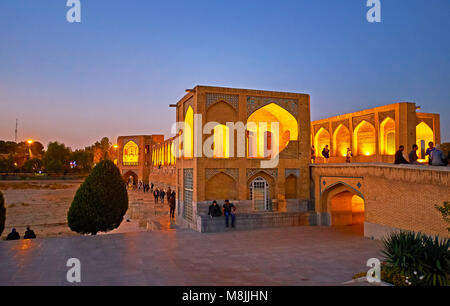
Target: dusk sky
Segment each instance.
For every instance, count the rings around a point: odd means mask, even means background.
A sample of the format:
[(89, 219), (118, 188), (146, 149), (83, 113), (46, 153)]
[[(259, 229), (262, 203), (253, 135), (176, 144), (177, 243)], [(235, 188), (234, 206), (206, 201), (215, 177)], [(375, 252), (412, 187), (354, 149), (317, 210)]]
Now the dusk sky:
[(66, 0), (0, 0), (0, 139), (14, 140), (15, 118), (19, 119), (19, 140), (31, 138), (41, 141), (45, 146), (50, 141), (61, 141), (74, 149), (85, 147), (107, 135), (114, 143), (118, 135), (169, 133), (175, 115), (169, 104), (175, 103), (185, 94), (184, 90), (199, 85), (208, 85), (306, 93), (311, 94), (312, 120), (402, 101), (416, 102), (423, 112), (441, 113), (442, 143), (450, 140), (450, 0), (382, 0), (382, 23), (369, 23), (366, 19), (366, 0), (295, 0), (291, 1), (219, 0), (150, 1), (146, 0), (81, 0), (82, 8), (81, 23), (68, 23), (66, 19)]

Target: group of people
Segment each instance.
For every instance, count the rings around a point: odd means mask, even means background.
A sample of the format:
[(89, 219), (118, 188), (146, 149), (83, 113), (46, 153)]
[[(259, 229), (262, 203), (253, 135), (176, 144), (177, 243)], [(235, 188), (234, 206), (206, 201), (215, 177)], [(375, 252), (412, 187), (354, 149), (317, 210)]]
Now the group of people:
[[(425, 155), (428, 156), (428, 161), (429, 165), (434, 166), (448, 166), (450, 158), (450, 151), (447, 157), (441, 149), (439, 145), (434, 146), (434, 142), (429, 142), (427, 150), (426, 149)], [(404, 153), (405, 147), (401, 145), (395, 155), (395, 164), (419, 164), (419, 158), (417, 154), (418, 147), (417, 144), (414, 144), (411, 151), (409, 152), (408, 157), (409, 161), (405, 158)]]
[[(321, 153), (321, 154), (324, 159), (324, 163), (328, 163), (330, 156), (330, 152), (328, 144), (327, 146), (326, 144)], [(316, 160), (316, 150), (314, 146), (314, 144), (311, 148), (311, 163), (313, 163), (314, 164)], [(350, 149), (348, 147), (345, 155), (347, 164), (351, 162), (352, 153)]]
[(170, 211), (170, 217), (172, 220), (175, 216), (176, 199), (176, 195), (175, 191), (172, 191), (170, 187), (167, 189), (167, 193), (164, 189), (155, 188), (157, 189), (153, 190), (153, 184), (151, 184), (152, 186), (153, 194), (155, 203), (156, 205), (159, 201), (161, 204), (164, 204), (164, 199), (167, 195), (167, 200), (169, 205)]
[(140, 180), (138, 184), (138, 190), (143, 190), (144, 193), (149, 192), (151, 190), (153, 190), (153, 184), (144, 183), (144, 182)]
[(208, 214), (211, 218), (214, 217), (219, 217), (223, 215), (225, 216), (226, 223), (226, 227), (228, 228), (230, 219), (231, 219), (231, 227), (235, 229), (235, 218), (236, 206), (232, 203), (229, 202), (229, 200), (225, 200), (225, 202), (222, 208), (218, 205), (217, 201), (214, 200), (210, 206), (209, 207)]
[[(18, 240), (20, 239), (20, 235), (15, 228), (12, 228), (12, 229), (11, 233), (8, 234), (6, 240)], [(27, 226), (26, 231), (24, 235), (23, 239), (35, 239), (36, 237), (36, 235), (34, 231), (29, 228), (31, 227)]]

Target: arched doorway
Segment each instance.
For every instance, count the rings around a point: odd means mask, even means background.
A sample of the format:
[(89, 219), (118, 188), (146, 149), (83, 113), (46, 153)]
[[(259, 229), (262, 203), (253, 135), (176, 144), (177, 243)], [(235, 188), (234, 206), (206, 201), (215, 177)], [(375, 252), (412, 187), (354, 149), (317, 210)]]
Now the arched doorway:
[(429, 142), (434, 142), (434, 135), (433, 130), (424, 122), (422, 122), (416, 126), (416, 143), (419, 147), (419, 158), (422, 159), (429, 158), (424, 156)]
[(330, 135), (328, 131), (323, 128), (320, 128), (318, 132), (316, 133), (314, 141), (316, 152), (316, 156), (318, 156), (322, 157), (322, 152), (326, 145), (327, 147), (327, 144), (330, 150)]
[(388, 117), (380, 124), (380, 145), (381, 153), (384, 155), (395, 155), (396, 150), (395, 131), (395, 122), (392, 118)]
[(373, 125), (367, 121), (363, 120), (354, 130), (354, 154), (361, 156), (370, 156), (376, 153), (375, 129)]
[(268, 182), (262, 177), (256, 177), (250, 184), (250, 199), (253, 203), (253, 207), (255, 211), (269, 211), (272, 209), (271, 204), (269, 186)]
[(345, 226), (354, 226), (358, 233), (363, 233), (363, 226), (365, 219), (365, 205), (364, 198), (361, 192), (346, 184), (341, 182), (338, 183), (327, 188), (322, 194), (322, 212), (327, 214), (329, 216), (328, 220), (323, 220), (321, 225), (338, 226), (340, 227)]
[(138, 176), (135, 172), (130, 170), (131, 171), (126, 172), (123, 176), (124, 181), (128, 184), (127, 185), (131, 184), (132, 186), (136, 186), (138, 182)]
[(334, 155), (337, 156), (345, 157), (347, 154), (347, 149), (351, 147), (350, 142), (351, 142), (349, 129), (344, 125), (340, 124), (336, 129), (334, 132), (333, 137), (333, 143)]

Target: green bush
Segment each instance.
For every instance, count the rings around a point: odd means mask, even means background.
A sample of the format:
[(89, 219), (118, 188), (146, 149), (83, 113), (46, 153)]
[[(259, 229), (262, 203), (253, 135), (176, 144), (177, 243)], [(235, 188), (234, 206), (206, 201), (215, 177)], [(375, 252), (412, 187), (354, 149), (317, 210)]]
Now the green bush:
[(117, 228), (121, 223), (128, 208), (128, 196), (125, 183), (120, 174), (119, 170), (112, 161), (107, 160), (103, 160), (95, 166), (91, 173), (77, 191), (74, 198), (68, 213), (68, 224), (71, 230), (83, 234), (97, 234), (97, 232), (106, 232)]
[(5, 223), (6, 215), (5, 203), (4, 198), (2, 192), (0, 192), (0, 237), (2, 233), (3, 232)]
[[(442, 216), (443, 220), (448, 224), (450, 224), (450, 202), (446, 201), (448, 202), (444, 202), (443, 206), (441, 206), (435, 205), (435, 208), (439, 211)], [(447, 229), (450, 233), (450, 227), (449, 227)]]
[(409, 285), (441, 286), (450, 285), (449, 275), (450, 273), (450, 239), (441, 239), (411, 232), (399, 232), (392, 234), (383, 241), (384, 249), (382, 252), (385, 257), (386, 263), (385, 271), (393, 276), (399, 276), (404, 277)]

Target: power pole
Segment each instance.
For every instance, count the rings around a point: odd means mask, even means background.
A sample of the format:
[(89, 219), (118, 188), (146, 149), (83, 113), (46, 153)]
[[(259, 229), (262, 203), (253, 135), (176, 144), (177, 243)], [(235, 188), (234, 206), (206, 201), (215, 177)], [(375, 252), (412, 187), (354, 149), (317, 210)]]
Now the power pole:
[(15, 133), (15, 141), (17, 144), (17, 140), (18, 126), (18, 119), (16, 118)]

